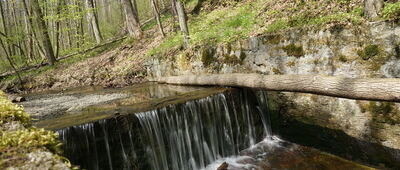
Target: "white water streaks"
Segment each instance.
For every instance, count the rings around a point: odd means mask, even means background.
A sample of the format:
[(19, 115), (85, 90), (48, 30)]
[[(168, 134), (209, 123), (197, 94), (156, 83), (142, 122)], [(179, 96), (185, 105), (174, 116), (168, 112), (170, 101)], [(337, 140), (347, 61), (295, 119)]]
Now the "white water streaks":
[(271, 152), (276, 149), (283, 147), (281, 144), (284, 141), (275, 136), (269, 136), (264, 139), (260, 142), (242, 151), (239, 155), (226, 157), (218, 159), (213, 162), (205, 167), (199, 170), (215, 170), (224, 164), (226, 165), (228, 170), (259, 170), (264, 169), (260, 165), (269, 163), (264, 160), (268, 156), (268, 152)]
[[(188, 101), (181, 104), (177, 104), (150, 111), (125, 115), (59, 130), (60, 137), (65, 143), (64, 148), (66, 155), (73, 164), (81, 165), (83, 169), (142, 169), (165, 170), (196, 170), (205, 168), (212, 163), (225, 157), (232, 157), (239, 156), (243, 150), (253, 146), (271, 132), (265, 132), (271, 129), (268, 118), (268, 108), (264, 94), (258, 95), (249, 90), (238, 90), (210, 96), (202, 99)], [(231, 162), (230, 166), (241, 167), (242, 165)], [(249, 164), (242, 167), (253, 168), (253, 165)], [(248, 160), (251, 158), (244, 156), (242, 160)]]

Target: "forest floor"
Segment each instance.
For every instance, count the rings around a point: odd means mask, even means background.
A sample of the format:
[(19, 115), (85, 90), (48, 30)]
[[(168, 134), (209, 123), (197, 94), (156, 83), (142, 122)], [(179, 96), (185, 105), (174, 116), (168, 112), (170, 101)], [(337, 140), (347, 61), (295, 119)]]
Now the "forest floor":
[[(44, 66), (48, 68), (41, 68), (22, 73), (24, 83), (22, 89), (16, 76), (10, 77), (0, 82), (1, 89), (10, 92), (30, 92), (55, 89), (60, 89), (83, 86), (89, 86), (96, 85), (108, 87), (115, 87), (124, 86), (144, 81), (146, 74), (146, 70), (144, 64), (146, 52), (151, 49), (160, 44), (162, 37), (154, 27), (145, 31), (145, 37), (139, 40), (126, 39), (121, 42), (117, 42), (108, 46), (97, 54), (89, 54), (92, 56), (81, 56), (71, 57), (70, 61), (59, 62), (54, 66)], [(170, 26), (166, 25), (166, 31), (169, 31)]]
[(55, 66), (48, 66), (22, 73), (23, 83), (22, 89), (16, 76), (10, 76), (0, 81), (0, 89), (11, 93), (41, 91), (51, 89), (61, 89), (82, 86), (88, 86), (97, 85), (107, 87), (116, 87), (125, 86), (145, 81), (147, 76), (146, 64), (151, 58), (160, 57), (174, 57), (180, 54), (205, 45), (215, 45), (228, 43), (253, 36), (282, 32), (294, 28), (317, 27), (321, 29), (337, 24), (350, 26), (362, 24), (366, 21), (363, 16), (362, 0), (332, 1), (322, 1), (302, 2), (282, 0), (246, 0), (238, 2), (230, 0), (222, 1), (205, 1), (200, 15), (193, 15), (189, 13), (196, 4), (189, 2), (186, 9), (189, 14), (190, 46), (184, 50), (182, 36), (179, 32), (175, 32), (173, 18), (168, 14), (162, 18), (163, 24), (167, 37), (162, 37), (155, 22), (144, 26), (145, 37), (139, 40), (128, 39), (108, 46), (99, 52), (93, 52), (83, 57), (77, 56), (62, 62), (58, 62)]

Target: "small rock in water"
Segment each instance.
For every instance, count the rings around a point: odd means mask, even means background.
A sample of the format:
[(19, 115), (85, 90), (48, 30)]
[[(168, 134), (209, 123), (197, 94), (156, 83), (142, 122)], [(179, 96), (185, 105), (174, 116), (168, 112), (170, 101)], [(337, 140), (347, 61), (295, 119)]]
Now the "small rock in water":
[(9, 99), (13, 102), (15, 103), (20, 102), (26, 101), (26, 98), (25, 97), (17, 96), (9, 96)]
[(228, 163), (225, 162), (221, 164), (217, 169), (218, 170), (227, 170), (228, 166), (229, 166)]

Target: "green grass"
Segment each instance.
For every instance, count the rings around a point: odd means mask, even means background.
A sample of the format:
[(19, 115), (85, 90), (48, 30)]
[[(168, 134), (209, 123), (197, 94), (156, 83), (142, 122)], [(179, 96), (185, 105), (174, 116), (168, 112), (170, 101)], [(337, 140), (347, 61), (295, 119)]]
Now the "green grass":
[[(256, 8), (249, 3), (245, 4), (242, 4), (237, 7), (225, 9), (223, 8), (214, 10), (209, 13), (202, 13), (198, 16), (192, 17), (189, 21), (190, 43), (192, 46), (206, 44), (212, 44), (232, 42), (239, 39), (243, 38), (248, 37), (251, 32), (254, 28), (256, 22), (256, 18), (257, 12)], [(147, 54), (147, 56), (152, 56), (158, 54), (163, 54), (164, 52), (174, 48), (178, 48), (182, 47), (183, 43), (183, 36), (179, 33), (172, 33), (157, 47), (151, 50)]]
[(191, 38), (190, 42), (195, 45), (199, 44), (208, 43), (222, 43), (231, 42), (243, 38), (247, 37), (251, 31), (253, 31), (256, 22), (256, 18), (257, 10), (253, 7), (248, 4), (232, 9), (219, 9), (215, 10), (210, 13), (201, 15), (193, 19), (189, 26), (191, 33), (190, 38)]
[[(142, 26), (142, 30), (145, 31), (149, 30), (155, 27), (156, 25), (157, 27), (157, 23), (156, 20), (151, 20), (150, 22)], [(163, 23), (169, 19), (173, 17), (172, 16), (171, 14), (165, 14), (167, 15), (163, 15), (160, 17), (160, 21)]]
[[(208, 13), (206, 12), (202, 13), (198, 16), (190, 16), (189, 22), (190, 42), (190, 47), (195, 47), (205, 45), (213, 45), (233, 42), (237, 40), (246, 38), (254, 34), (263, 33), (274, 33), (287, 30), (290, 28), (309, 27), (321, 27), (331, 24), (344, 23), (361, 24), (364, 20), (362, 15), (363, 11), (358, 1), (352, 0), (345, 0), (326, 2), (325, 1), (297, 3), (291, 1), (279, 0), (279, 2), (268, 0), (258, 0), (256, 1), (244, 2), (228, 7), (220, 7)], [(177, 49), (181, 48), (183, 43), (182, 39), (182, 35), (173, 33), (168, 36), (161, 44), (148, 52), (146, 56), (153, 56), (157, 55), (162, 56), (171, 49)], [(333, 5), (331, 10), (324, 9)], [(288, 6), (282, 7), (279, 5), (286, 5)]]
[(289, 28), (301, 27), (314, 26), (318, 27), (326, 25), (330, 23), (338, 23), (343, 22), (357, 24), (361, 24), (363, 20), (362, 15), (362, 10), (358, 8), (350, 12), (340, 12), (324, 16), (309, 16), (306, 14), (301, 14), (282, 19), (278, 19), (267, 27), (266, 28), (264, 32), (267, 33), (272, 33), (286, 30)]

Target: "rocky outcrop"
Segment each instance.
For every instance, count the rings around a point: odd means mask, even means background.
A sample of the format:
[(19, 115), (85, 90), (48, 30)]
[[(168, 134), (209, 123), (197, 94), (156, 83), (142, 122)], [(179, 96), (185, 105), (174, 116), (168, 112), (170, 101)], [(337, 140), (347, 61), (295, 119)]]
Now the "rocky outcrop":
[[(383, 78), (400, 78), (400, 25), (383, 22), (375, 22), (359, 26), (335, 25), (327, 29), (294, 29), (285, 32), (258, 36), (235, 42), (214, 47), (203, 46), (187, 50), (174, 57), (160, 57), (161, 59), (152, 59), (147, 62), (148, 75), (155, 77), (182, 75), (216, 73), (257, 73), (270, 75), (289, 74), (315, 74), (356, 78), (376, 77)], [(281, 101), (282, 105), (278, 109), (284, 117), (309, 124), (340, 131), (352, 138), (363, 141), (381, 145), (389, 149), (385, 156), (390, 157), (392, 161), (400, 162), (400, 105), (396, 103), (391, 103), (367, 101), (361, 101), (298, 93), (280, 93), (273, 96)]]

